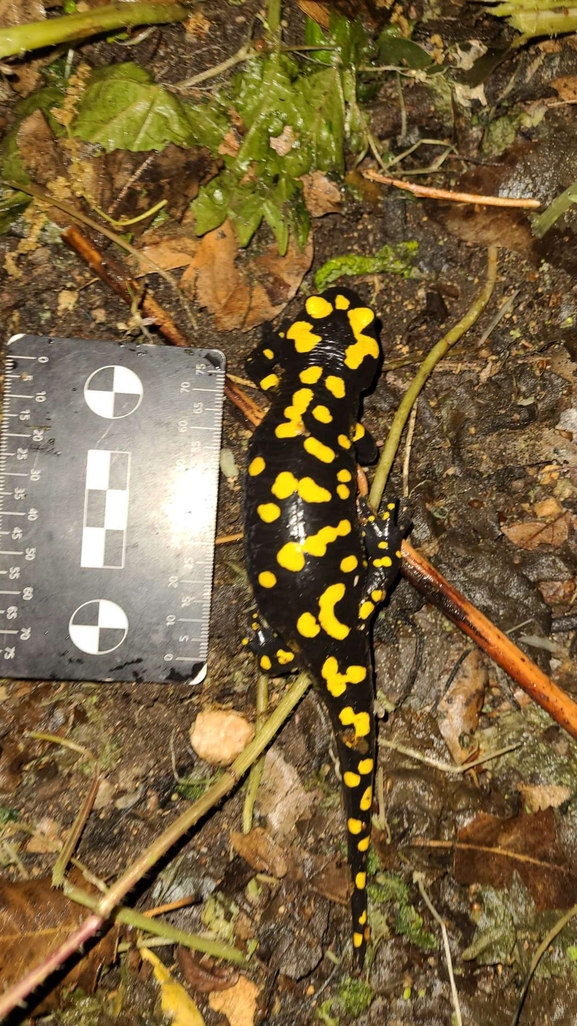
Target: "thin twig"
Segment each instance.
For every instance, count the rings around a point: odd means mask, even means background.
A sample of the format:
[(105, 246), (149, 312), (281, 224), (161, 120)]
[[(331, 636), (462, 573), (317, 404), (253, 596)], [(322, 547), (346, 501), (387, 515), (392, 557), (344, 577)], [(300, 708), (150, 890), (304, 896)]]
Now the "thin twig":
[(484, 754), (469, 762), (459, 765), (454, 765), (424, 754), (397, 742), (379, 739), (378, 746), (396, 751), (403, 755), (416, 760), (448, 774), (463, 775), (471, 769), (486, 762), (490, 761), (520, 747), (520, 742), (511, 744), (494, 751)]
[(407, 429), (407, 433), (405, 445), (405, 453), (403, 465), (403, 491), (402, 493), (405, 498), (409, 496), (409, 476), (410, 460), (412, 445), (416, 422), (418, 407), (418, 397), (411, 412)]
[(59, 887), (63, 884), (66, 868), (79, 841), (94, 805), (100, 782), (99, 764), (95, 763), (92, 781), (72, 828), (54, 865), (52, 873), (52, 887)]
[(436, 344), (423, 361), (399, 404), (382, 451), (370, 491), (370, 501), (374, 510), (378, 510), (394, 459), (397, 452), (403, 430), (412, 408), (422, 389), (437, 363), (476, 321), (490, 300), (495, 285), (497, 272), (497, 248), (491, 245), (488, 250), (488, 261), (486, 282), (481, 293), (460, 321), (442, 338)]
[(454, 191), (410, 183), (381, 173), (374, 170), (363, 171), (364, 176), (370, 180), (395, 187), (412, 193), (417, 196), (462, 203), (501, 207), (527, 209), (538, 209), (541, 205), (539, 200), (531, 198), (519, 198), (491, 196)]
[[(264, 756), (261, 756), (253, 765), (250, 771), (243, 809), (242, 828), (245, 834), (249, 833), (252, 827), (254, 807), (264, 768)], [(261, 730), (268, 708), (269, 687), (268, 689), (269, 679), (268, 674), (258, 674), (256, 691), (255, 712), (255, 736)]]
[(21, 1002), (71, 955), (75, 953), (86, 941), (96, 934), (122, 899), (150, 870), (189, 830), (236, 786), (239, 780), (262, 753), (308, 689), (311, 683), (307, 674), (300, 674), (295, 682), (279, 702), (259, 733), (234, 762), (200, 799), (183, 812), (171, 826), (145, 850), (108, 891), (107, 895), (99, 901), (93, 913), (69, 935), (64, 943), (53, 951), (38, 965), (0, 996), (0, 1017), (4, 1016)]
[(540, 961), (547, 949), (553, 941), (571, 920), (577, 916), (577, 905), (575, 905), (558, 920), (545, 937), (537, 949), (534, 955), (522, 988), (517, 1007), (511, 1021), (511, 1026), (517, 1026), (519, 1021), (524, 1002), (534, 973)]
[(422, 873), (414, 873), (413, 879), (417, 884), (422, 897), (429, 911), (439, 925), (441, 929), (450, 983), (451, 992), (457, 1026), (462, 1026), (462, 1018), (458, 994), (455, 981), (449, 942), (448, 934), (445, 923), (433, 905), (423, 883), (424, 877)]
[(26, 731), (24, 736), (37, 740), (46, 741), (71, 750), (83, 756), (87, 759), (96, 763), (98, 759), (88, 749), (65, 737), (61, 737), (52, 733), (33, 731)]
[(245, 61), (256, 54), (252, 46), (248, 44), (244, 44), (236, 53), (222, 62), (196, 75), (167, 86), (172, 91), (181, 91), (189, 89), (203, 82), (226, 72), (236, 65)]

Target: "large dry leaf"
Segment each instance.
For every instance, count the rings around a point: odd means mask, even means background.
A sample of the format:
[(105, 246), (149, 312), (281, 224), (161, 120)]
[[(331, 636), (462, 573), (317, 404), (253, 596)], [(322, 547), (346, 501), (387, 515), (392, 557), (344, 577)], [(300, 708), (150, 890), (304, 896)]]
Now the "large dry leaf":
[(205, 1026), (205, 1022), (200, 1010), (181, 984), (173, 977), (167, 968), (153, 952), (146, 948), (141, 948), (140, 953), (143, 959), (152, 964), (155, 978), (159, 982), (161, 995), (161, 1007), (163, 1014), (173, 1022), (175, 1026)]
[(231, 831), (231, 843), (234, 850), (257, 872), (264, 872), (278, 878), (285, 876), (287, 872), (287, 861), (282, 847), (274, 841), (270, 834), (262, 828), (258, 827), (245, 834), (235, 831)]
[(471, 747), (467, 739), (476, 729), (480, 712), (483, 706), (485, 691), (488, 681), (488, 674), (482, 653), (476, 648), (464, 659), (449, 688), (439, 705), (439, 728), (455, 762), (460, 766), (470, 754)]
[(277, 316), (295, 294), (306, 272), (312, 264), (313, 248), (311, 240), (302, 251), (291, 237), (286, 255), (280, 256), (275, 244), (255, 259), (246, 258), (237, 262), (238, 244), (232, 225), (228, 222), (202, 237), (195, 256), (184, 273), (180, 282), (182, 289), (215, 316), (216, 327), (220, 330), (242, 329), (248, 330)]
[(531, 551), (541, 545), (546, 545), (560, 546), (565, 542), (569, 534), (570, 522), (570, 514), (568, 511), (548, 522), (538, 520), (515, 523), (508, 526), (503, 525), (501, 529), (513, 544)]
[[(31, 969), (43, 961), (49, 953), (64, 942), (87, 914), (85, 909), (68, 900), (61, 891), (52, 888), (48, 877), (20, 882), (2, 881), (0, 887), (0, 992), (4, 991)], [(112, 962), (116, 955), (117, 929), (112, 929), (80, 959), (60, 982), (60, 988), (34, 1010), (36, 1015), (57, 1004), (61, 987), (80, 985), (87, 994), (94, 991), (101, 966)]]
[(212, 1009), (223, 1014), (228, 1020), (231, 1026), (253, 1026), (257, 1011), (257, 1004), (260, 991), (256, 984), (244, 976), (240, 976), (236, 984), (228, 990), (209, 994), (209, 1004)]
[(341, 211), (343, 200), (340, 188), (337, 184), (321, 171), (315, 171), (301, 178), (305, 203), (309, 214), (313, 217), (321, 217), (326, 214)]
[(459, 831), (455, 854), (454, 876), (460, 884), (488, 884), (499, 889), (510, 888), (515, 872), (519, 874), (539, 910), (568, 908), (577, 902), (577, 875), (567, 860), (557, 840), (555, 815), (552, 809), (532, 814), (521, 813), (516, 817), (505, 820), (483, 813), (479, 814), (474, 821)]

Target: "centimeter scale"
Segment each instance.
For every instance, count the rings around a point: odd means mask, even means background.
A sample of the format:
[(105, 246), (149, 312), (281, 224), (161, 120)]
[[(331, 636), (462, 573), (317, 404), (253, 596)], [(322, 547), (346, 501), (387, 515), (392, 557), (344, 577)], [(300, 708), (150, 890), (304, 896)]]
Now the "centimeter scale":
[(220, 351), (16, 335), (8, 341), (0, 453), (0, 676), (45, 679), (199, 682), (206, 669), (213, 562), (225, 360)]

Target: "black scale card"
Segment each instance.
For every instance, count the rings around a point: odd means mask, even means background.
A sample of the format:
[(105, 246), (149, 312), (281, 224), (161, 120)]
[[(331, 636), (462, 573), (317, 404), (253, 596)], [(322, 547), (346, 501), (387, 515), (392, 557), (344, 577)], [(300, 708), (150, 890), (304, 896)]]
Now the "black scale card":
[(0, 454), (0, 677), (197, 683), (205, 674), (212, 579), (224, 377), (224, 355), (217, 351), (19, 335), (11, 338), (6, 350), (4, 402)]

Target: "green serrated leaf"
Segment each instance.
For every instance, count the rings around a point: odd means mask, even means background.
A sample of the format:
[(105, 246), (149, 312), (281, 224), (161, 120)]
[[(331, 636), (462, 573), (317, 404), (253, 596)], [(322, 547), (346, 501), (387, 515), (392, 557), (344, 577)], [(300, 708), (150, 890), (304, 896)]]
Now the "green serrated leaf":
[(413, 241), (391, 245), (385, 245), (374, 255), (347, 254), (330, 259), (315, 273), (315, 286), (320, 292), (341, 277), (347, 275), (360, 275), (389, 273), (408, 277), (412, 274), (411, 261), (418, 248), (418, 243)]
[(146, 70), (131, 62), (99, 69), (91, 75), (71, 131), (85, 141), (99, 144), (108, 152), (119, 148), (135, 152), (164, 149), (168, 143), (189, 147), (195, 144), (209, 145), (214, 150), (222, 138), (226, 128), (226, 121), (208, 107), (187, 107), (162, 86), (156, 84)]

